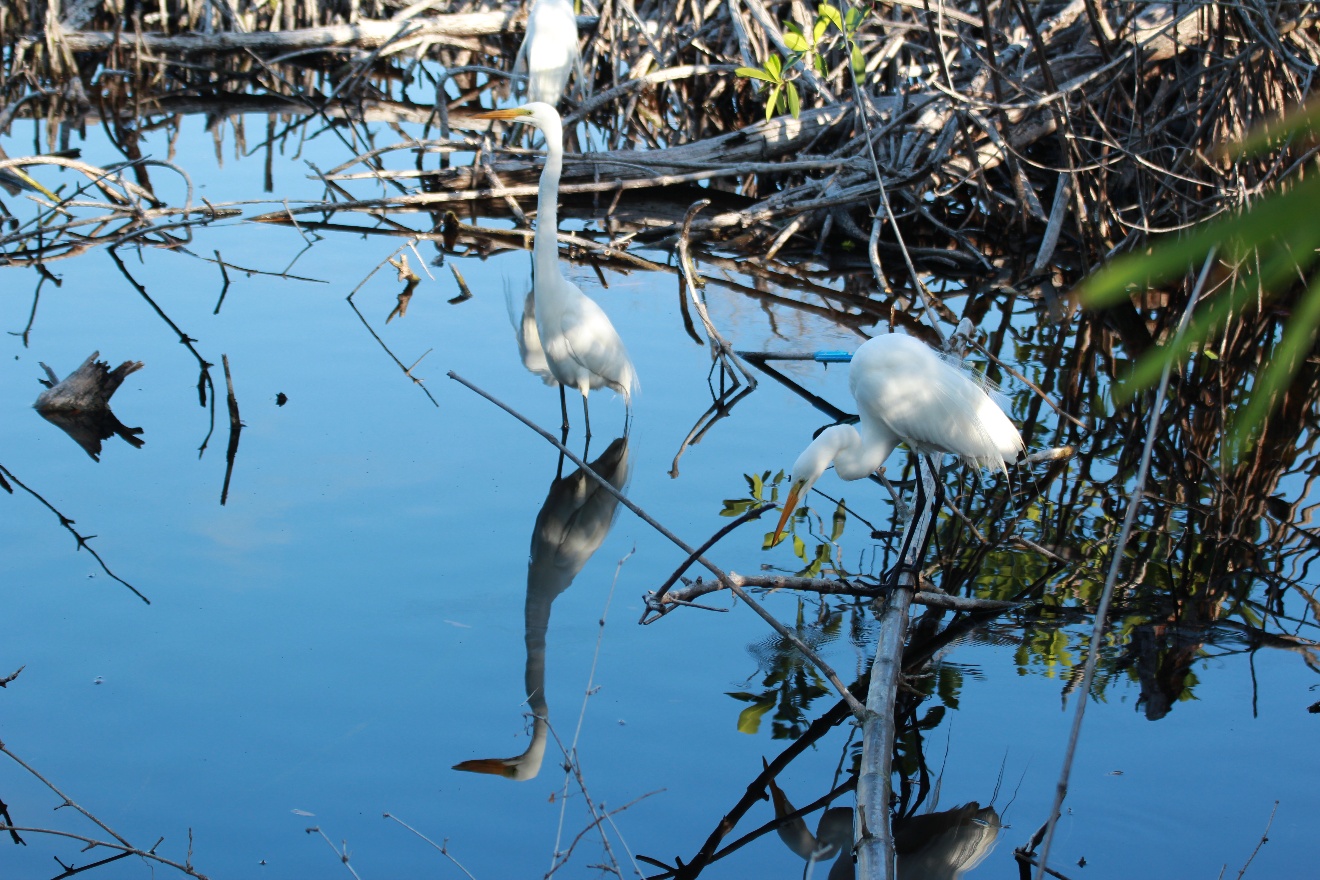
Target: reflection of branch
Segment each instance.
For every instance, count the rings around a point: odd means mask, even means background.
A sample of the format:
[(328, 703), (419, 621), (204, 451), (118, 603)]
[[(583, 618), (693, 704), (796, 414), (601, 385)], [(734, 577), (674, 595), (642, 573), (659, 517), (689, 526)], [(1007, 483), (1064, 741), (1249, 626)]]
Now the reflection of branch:
[(438, 408), (438, 403), (422, 380), (413, 375), (411, 371), (420, 362), (420, 358), (410, 366), (405, 366), (394, 354), (372, 327), (356, 305), (353, 298), (359, 289), (383, 266), (390, 262), (403, 248), (401, 247), (375, 267), (351, 293), (347, 296), (346, 300), (363, 325), (391, 359), (414, 384), (418, 385), (431, 402)]
[(698, 293), (705, 283), (695, 272), (688, 250), (688, 241), (692, 222), (698, 212), (711, 203), (708, 198), (693, 203), (686, 212), (678, 245), (679, 262), (687, 292), (707, 332), (712, 356), (730, 365), (743, 376), (753, 389), (757, 386), (757, 379), (742, 362), (726, 340), (721, 336), (711, 320), (702, 297)]
[[(593, 470), (590, 466), (548, 432), (488, 393), (449, 370), (447, 375), (501, 408), (543, 437), (601, 486), (645, 522), (654, 528), (685, 552), (692, 555), (692, 548), (654, 519)], [(730, 590), (787, 641), (798, 650), (823, 673), (859, 717), (863, 716), (865, 709), (849, 692), (834, 670), (810, 648), (736, 584), (719, 567), (699, 554), (697, 560), (728, 586)]]
[(244, 426), (240, 418), (238, 406), (232, 380), (227, 354), (222, 354), (222, 365), (227, 387), (227, 401), (230, 419), (230, 432), (226, 458), (226, 467), (220, 504), (224, 506), (226, 502), (236, 455), (238, 448), (241, 431)]
[[(647, 880), (663, 880), (670, 877), (694, 878), (711, 862), (722, 857), (731, 849), (716, 850), (720, 843), (736, 826), (739, 820), (755, 805), (764, 799), (768, 781), (774, 778), (802, 753), (812, 748), (817, 741), (848, 718), (850, 713), (848, 705), (841, 700), (808, 727), (801, 737), (791, 743), (752, 780), (737, 803), (723, 815), (722, 819), (703, 844), (701, 850), (684, 865)], [(864, 692), (865, 681), (853, 685), (850, 689), (854, 698)]]
[(405, 828), (437, 850), (448, 859), (471, 880), (477, 880), (447, 849), (447, 841), (439, 845), (407, 823), (387, 811), (383, 817), (392, 820)]
[[(871, 598), (885, 595), (886, 588), (877, 584), (852, 582), (841, 580), (773, 575), (767, 576), (745, 576), (729, 571), (728, 578), (745, 587), (772, 590), (797, 590), (817, 593), (823, 595), (844, 595)], [(1004, 612), (1021, 606), (1020, 602), (963, 597), (936, 591), (923, 591), (915, 594), (912, 601), (926, 606), (962, 612)], [(686, 586), (670, 589), (654, 600), (661, 605), (681, 604), (724, 589), (726, 585), (717, 581), (706, 581), (699, 578)]]
[[(87, 843), (87, 850), (97, 846), (119, 851), (123, 854), (133, 855), (171, 867), (191, 877), (207, 880), (205, 876), (194, 869), (189, 862), (179, 863), (156, 854), (154, 845), (150, 850), (143, 850), (136, 847), (95, 816), (76, 803), (57, 787), (11, 751), (1, 742), (0, 751), (33, 775), (63, 801), (62, 806), (71, 807), (113, 838), (114, 842), (100, 840), (77, 834), (52, 829), (14, 826), (10, 821), (0, 827), (0, 831), (7, 831), (12, 835), (19, 831), (34, 834), (42, 834), (73, 839)], [(65, 877), (91, 866), (78, 869), (67, 869), (60, 877)]]
[[(755, 390), (755, 386), (738, 383), (723, 390), (720, 396), (716, 397), (709, 408), (699, 417), (682, 442), (673, 460), (669, 474), (673, 479), (679, 476), (678, 464), (679, 460), (689, 446), (698, 444), (707, 432), (715, 423), (729, 415), (737, 403)], [(718, 365), (722, 372), (726, 369), (722, 361)], [(712, 371), (716, 365), (712, 363)]]
[(214, 384), (209, 371), (211, 364), (204, 359), (192, 343), (197, 341), (183, 332), (153, 300), (144, 286), (131, 275), (118, 255), (116, 247), (112, 246), (106, 250), (123, 275), (153, 309), (179, 337), (179, 341), (190, 351), (198, 362), (200, 371), (197, 387), (201, 406), (207, 406), (208, 399), (207, 388), (211, 388), (210, 405), (210, 427), (199, 449), (199, 458), (207, 447), (215, 426)]
[[(109, 569), (96, 551), (88, 542), (94, 535), (84, 536), (71, 527), (75, 521), (65, 516), (35, 491), (26, 485), (4, 466), (0, 464), (0, 487), (12, 494), (12, 490), (7, 484), (5, 477), (26, 491), (57, 516), (64, 528), (74, 535), (79, 549), (86, 549), (95, 559), (106, 574), (126, 587), (146, 603), (150, 605), (150, 600), (129, 583), (116, 575)], [(4, 747), (0, 745), (0, 751)]]

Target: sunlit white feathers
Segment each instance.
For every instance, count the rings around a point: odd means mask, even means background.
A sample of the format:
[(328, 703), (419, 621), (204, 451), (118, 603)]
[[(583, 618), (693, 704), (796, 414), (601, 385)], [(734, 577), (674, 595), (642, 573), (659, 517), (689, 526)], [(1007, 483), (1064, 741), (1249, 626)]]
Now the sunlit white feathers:
[(558, 112), (547, 103), (533, 102), (521, 107), (478, 114), (476, 118), (513, 120), (539, 128), (545, 136), (547, 155), (539, 186), (537, 219), (533, 242), (535, 323), (548, 368), (555, 379), (566, 387), (576, 388), (586, 399), (591, 389), (607, 387), (617, 391), (629, 404), (638, 380), (622, 340), (602, 308), (561, 274), (557, 240), (558, 187), (563, 163), (562, 125)]
[(776, 532), (776, 539), (795, 506), (832, 462), (841, 480), (859, 480), (877, 471), (898, 443), (903, 442), (920, 454), (956, 454), (969, 463), (1002, 469), (1022, 451), (1024, 445), (1015, 426), (978, 380), (914, 337), (893, 333), (869, 339), (857, 350), (850, 365), (849, 386), (858, 406), (859, 426), (838, 425), (825, 429), (801, 454), (792, 468), (790, 490)]
[(515, 61), (514, 72), (527, 76), (526, 98), (530, 102), (542, 102), (555, 106), (562, 97), (572, 70), (579, 65), (579, 47), (576, 17), (572, 0), (534, 0), (528, 18), (524, 39)]

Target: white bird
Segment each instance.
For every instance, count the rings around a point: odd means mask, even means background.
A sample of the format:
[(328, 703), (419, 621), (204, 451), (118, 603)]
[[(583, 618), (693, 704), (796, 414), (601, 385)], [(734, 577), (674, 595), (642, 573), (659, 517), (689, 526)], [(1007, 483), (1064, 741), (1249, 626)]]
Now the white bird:
[(562, 387), (576, 388), (582, 394), (587, 439), (591, 438), (587, 401), (590, 390), (607, 386), (623, 396), (628, 409), (637, 378), (623, 342), (605, 312), (560, 272), (557, 239), (558, 187), (563, 165), (562, 125), (558, 112), (547, 103), (533, 102), (520, 107), (475, 114), (477, 119), (506, 119), (538, 127), (545, 136), (547, 155), (539, 186), (537, 218), (533, 246), (534, 280), (533, 286), (535, 323), (549, 371)]
[(1018, 429), (977, 380), (918, 339), (894, 332), (872, 338), (859, 347), (850, 364), (849, 385), (858, 407), (861, 432), (850, 425), (835, 425), (824, 430), (801, 454), (792, 468), (789, 493), (773, 538), (777, 542), (791, 513), (832, 461), (841, 480), (863, 479), (878, 470), (898, 443), (903, 442), (919, 454), (954, 454), (975, 465), (1003, 468), (1024, 449)]
[(527, 292), (520, 311), (515, 311), (512, 293), (506, 286), (506, 304), (515, 333), (515, 338), (521, 360), (525, 369), (541, 379), (544, 384), (553, 386), (559, 384), (550, 372), (535, 323), (534, 293), (530, 290)]
[(555, 107), (562, 97), (572, 70), (581, 67), (576, 16), (572, 0), (534, 0), (529, 12), (524, 39), (516, 56), (513, 73), (527, 76), (526, 98), (530, 102), (543, 102)]

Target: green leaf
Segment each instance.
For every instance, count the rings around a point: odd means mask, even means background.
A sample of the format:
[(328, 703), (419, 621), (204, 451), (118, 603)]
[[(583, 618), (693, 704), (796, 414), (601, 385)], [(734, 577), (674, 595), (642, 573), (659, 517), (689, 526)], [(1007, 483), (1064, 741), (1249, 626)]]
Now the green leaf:
[[(1320, 228), (1308, 224), (1295, 227), (1290, 242), (1275, 242), (1259, 268), (1246, 271), (1229, 290), (1214, 296), (1209, 305), (1189, 322), (1186, 333), (1143, 355), (1131, 372), (1115, 389), (1114, 397), (1117, 404), (1127, 403), (1141, 390), (1157, 383), (1165, 365), (1177, 362), (1192, 348), (1202, 345), (1234, 315), (1259, 299), (1262, 290), (1269, 291), (1311, 263), (1315, 259), (1314, 248), (1320, 241)], [(1306, 265), (1298, 266), (1298, 257), (1306, 258)]]
[(783, 88), (783, 83), (777, 83), (772, 90), (766, 105), (766, 121), (768, 122), (773, 117), (780, 100)]
[(780, 82), (783, 68), (783, 61), (779, 55), (775, 54), (768, 57), (763, 64), (764, 70), (774, 78), (772, 81), (777, 83)]
[(829, 19), (823, 16), (818, 16), (813, 27), (813, 44), (818, 43), (829, 25)]
[(837, 541), (844, 531), (846, 520), (846, 512), (843, 501), (841, 500), (835, 510), (832, 519), (832, 527), (830, 540), (833, 542)]
[(865, 74), (865, 59), (858, 46), (853, 45), (851, 52), (851, 65), (854, 76), (860, 78)]
[(817, 10), (819, 18), (827, 21), (833, 24), (842, 32), (846, 33), (843, 19), (838, 9), (834, 6), (828, 3), (821, 3)]
[(1257, 202), (1245, 211), (1199, 225), (1181, 237), (1162, 238), (1153, 244), (1146, 253), (1125, 255), (1113, 261), (1078, 286), (1080, 302), (1091, 308), (1102, 308), (1126, 299), (1134, 289), (1139, 290), (1185, 274), (1216, 245), (1225, 245), (1225, 259), (1241, 258), (1254, 247), (1262, 245), (1277, 234), (1312, 225), (1314, 221), (1314, 205), (1320, 203), (1320, 175), (1314, 175), (1285, 193), (1272, 195)]
[(805, 53), (811, 48), (811, 44), (805, 36), (801, 28), (796, 23), (786, 22), (784, 28), (783, 40), (786, 47), (795, 52), (800, 53)]
[(1296, 305), (1280, 340), (1266, 361), (1266, 367), (1258, 377), (1246, 405), (1235, 414), (1229, 432), (1226, 451), (1229, 459), (1235, 461), (1242, 457), (1264, 419), (1275, 407), (1312, 348), (1320, 325), (1320, 276), (1317, 276)]
[(800, 100), (798, 91), (794, 82), (787, 82), (785, 86), (788, 102), (788, 109), (794, 119), (799, 118), (800, 112)]
[(799, 558), (805, 561), (806, 559), (805, 543), (800, 537), (795, 534), (793, 536), (793, 550), (795, 555)]
[(844, 24), (841, 28), (850, 38), (864, 20), (865, 14), (862, 9), (855, 7), (850, 7), (847, 12)]
[(737, 724), (738, 732), (751, 735), (758, 733), (761, 719), (767, 712), (774, 708), (774, 699), (747, 706), (740, 712)]
[(746, 499), (731, 500), (727, 499), (723, 501), (723, 508), (719, 515), (723, 517), (729, 517), (731, 518), (739, 516), (746, 512), (751, 506), (753, 501)]
[(824, 57), (819, 54), (814, 55), (813, 64), (817, 72), (823, 79), (828, 77), (828, 71)]
[(1224, 156), (1234, 159), (1263, 152), (1277, 147), (1289, 139), (1305, 133), (1320, 133), (1320, 101), (1313, 101), (1306, 105), (1294, 109), (1279, 119), (1270, 121), (1250, 132), (1244, 140), (1237, 144), (1227, 146), (1221, 151)]
[(751, 78), (771, 83), (775, 83), (779, 80), (759, 68), (745, 67), (740, 67), (735, 70), (735, 74), (741, 77)]

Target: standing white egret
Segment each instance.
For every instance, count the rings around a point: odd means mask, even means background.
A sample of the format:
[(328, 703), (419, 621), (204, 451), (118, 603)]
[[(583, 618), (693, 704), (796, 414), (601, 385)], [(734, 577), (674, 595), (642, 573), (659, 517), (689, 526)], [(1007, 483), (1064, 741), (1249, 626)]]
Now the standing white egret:
[(508, 119), (539, 128), (545, 135), (547, 154), (539, 185), (538, 207), (533, 246), (534, 280), (533, 286), (535, 323), (549, 371), (562, 387), (577, 388), (582, 395), (587, 439), (591, 438), (587, 399), (591, 389), (609, 387), (623, 396), (629, 408), (637, 377), (622, 340), (604, 311), (560, 272), (557, 239), (558, 188), (563, 162), (562, 125), (558, 112), (547, 103), (535, 102), (520, 107), (477, 114), (474, 119)]
[(861, 432), (850, 425), (835, 425), (824, 430), (801, 454), (791, 469), (790, 490), (774, 535), (777, 542), (791, 513), (832, 461), (841, 480), (861, 480), (877, 470), (900, 441), (920, 454), (955, 454), (976, 465), (1002, 468), (1024, 449), (1020, 434), (1008, 417), (975, 379), (922, 342), (905, 334), (891, 333), (872, 338), (859, 347), (850, 364), (849, 385), (858, 407)]
[(555, 107), (562, 97), (572, 70), (580, 65), (579, 44), (576, 17), (572, 0), (534, 0), (529, 12), (524, 39), (516, 56), (514, 73), (527, 76), (526, 98), (530, 102), (543, 102)]

